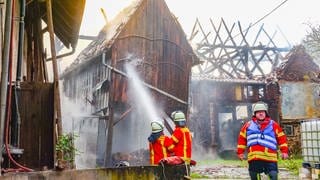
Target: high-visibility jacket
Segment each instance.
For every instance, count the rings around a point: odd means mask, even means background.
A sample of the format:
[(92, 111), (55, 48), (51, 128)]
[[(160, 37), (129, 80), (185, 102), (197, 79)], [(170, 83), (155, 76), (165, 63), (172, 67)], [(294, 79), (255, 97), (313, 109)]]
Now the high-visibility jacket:
[(262, 160), (270, 162), (277, 162), (277, 151), (279, 148), (282, 153), (288, 153), (287, 138), (279, 124), (267, 117), (265, 119), (263, 122), (258, 124), (257, 120), (254, 116), (251, 121), (249, 121), (241, 128), (238, 140), (237, 154), (244, 154), (245, 151), (248, 150), (248, 161), (257, 160)]
[(180, 156), (186, 163), (190, 163), (191, 158), (192, 146), (192, 138), (189, 129), (186, 127), (179, 127), (177, 126), (174, 131), (171, 137), (174, 143), (174, 150), (173, 148), (174, 153), (176, 156)]
[(154, 142), (153, 143), (149, 142), (150, 158), (150, 163), (151, 165), (155, 165), (159, 164), (160, 160), (167, 157), (170, 157), (170, 152), (168, 151), (172, 151), (174, 146), (172, 140), (168, 137), (164, 135), (162, 135)]
[(272, 120), (270, 120), (268, 124), (264, 130), (263, 131), (261, 130), (260, 129), (258, 124), (252, 121), (247, 129), (247, 146), (250, 147), (254, 145), (259, 144), (274, 150), (277, 150), (277, 142), (274, 131), (273, 132), (273, 127), (272, 125), (274, 121)]

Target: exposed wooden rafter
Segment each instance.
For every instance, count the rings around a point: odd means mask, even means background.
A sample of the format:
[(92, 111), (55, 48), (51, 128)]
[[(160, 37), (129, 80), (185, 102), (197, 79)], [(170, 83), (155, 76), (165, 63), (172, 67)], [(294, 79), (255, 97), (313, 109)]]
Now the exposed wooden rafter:
[(203, 63), (197, 66), (197, 70), (193, 72), (196, 75), (209, 75), (214, 78), (228, 78), (249, 79), (253, 79), (257, 77), (265, 77), (272, 72), (279, 64), (279, 58), (283, 58), (281, 52), (289, 52), (289, 47), (279, 48), (274, 40), (277, 33), (276, 31), (270, 36), (264, 28), (262, 24), (254, 36), (251, 23), (247, 28), (243, 29), (240, 23), (241, 22), (235, 23), (229, 28), (223, 19), (216, 25), (211, 18), (210, 20), (212, 31), (207, 32), (197, 19), (194, 26), (189, 40), (194, 44), (196, 44), (196, 48), (195, 50), (197, 54), (201, 59)]

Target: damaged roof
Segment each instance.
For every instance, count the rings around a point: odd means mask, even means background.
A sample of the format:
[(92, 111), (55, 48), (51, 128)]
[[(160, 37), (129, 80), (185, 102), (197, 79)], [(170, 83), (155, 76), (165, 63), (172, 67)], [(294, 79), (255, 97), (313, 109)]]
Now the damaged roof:
[[(129, 6), (125, 8), (111, 21), (106, 24), (99, 33), (96, 39), (91, 42), (78, 56), (71, 65), (66, 68), (61, 77), (62, 77), (79, 67), (84, 65), (87, 61), (88, 62), (101, 54), (106, 50), (110, 49), (114, 42), (118, 37), (119, 34), (121, 33), (125, 26), (128, 22), (134, 15), (135, 14), (137, 9), (142, 5), (145, 0), (134, 0)], [(179, 23), (173, 15), (172, 16), (176, 21), (177, 25), (182, 29), (183, 29)]]
[(130, 18), (142, 3), (142, 0), (135, 0), (132, 4), (127, 7), (120, 12), (114, 19), (106, 24), (99, 33), (96, 39), (91, 42), (78, 56), (73, 62), (70, 66), (68, 66), (63, 74), (65, 74), (73, 70), (77, 67), (81, 65), (99, 55), (106, 49), (110, 48), (114, 41), (120, 33), (123, 28)]
[[(77, 44), (79, 33), (86, 1), (84, 0), (52, 0), (52, 11), (54, 31), (55, 34), (66, 47), (68, 48), (70, 47), (75, 48)], [(42, 14), (44, 14), (43, 18), (42, 19), (47, 23), (46, 3), (45, 2), (40, 4)]]
[(315, 63), (310, 55), (306, 52), (305, 48), (301, 45), (295, 47), (288, 53), (286, 57), (286, 61), (283, 62), (276, 71), (277, 77), (278, 80), (297, 81), (302, 81), (309, 80), (312, 82), (320, 82), (319, 75), (320, 71), (319, 66)]

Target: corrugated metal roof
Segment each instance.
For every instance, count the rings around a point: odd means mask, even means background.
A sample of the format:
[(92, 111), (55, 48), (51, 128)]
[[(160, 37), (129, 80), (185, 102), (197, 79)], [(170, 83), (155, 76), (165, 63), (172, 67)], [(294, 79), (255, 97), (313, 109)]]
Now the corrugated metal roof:
[[(65, 46), (69, 48), (70, 46), (74, 48), (76, 47), (83, 15), (86, 0), (52, 0), (52, 10), (54, 29), (55, 34), (61, 41)], [(46, 8), (46, 4), (45, 2), (40, 4), (41, 6), (41, 12), (46, 15), (42, 18), (47, 24)]]

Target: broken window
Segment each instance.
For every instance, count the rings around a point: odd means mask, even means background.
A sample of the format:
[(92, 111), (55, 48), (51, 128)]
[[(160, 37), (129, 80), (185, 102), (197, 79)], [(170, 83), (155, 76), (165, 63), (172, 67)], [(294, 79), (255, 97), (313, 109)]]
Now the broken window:
[(252, 97), (254, 95), (253, 88), (250, 84), (247, 89), (248, 91), (248, 97)]
[(283, 125), (283, 129), (284, 133), (288, 136), (294, 136), (293, 125)]
[(264, 91), (265, 91), (263, 86), (259, 86), (258, 93), (259, 91), (259, 99), (262, 99), (265, 95)]

